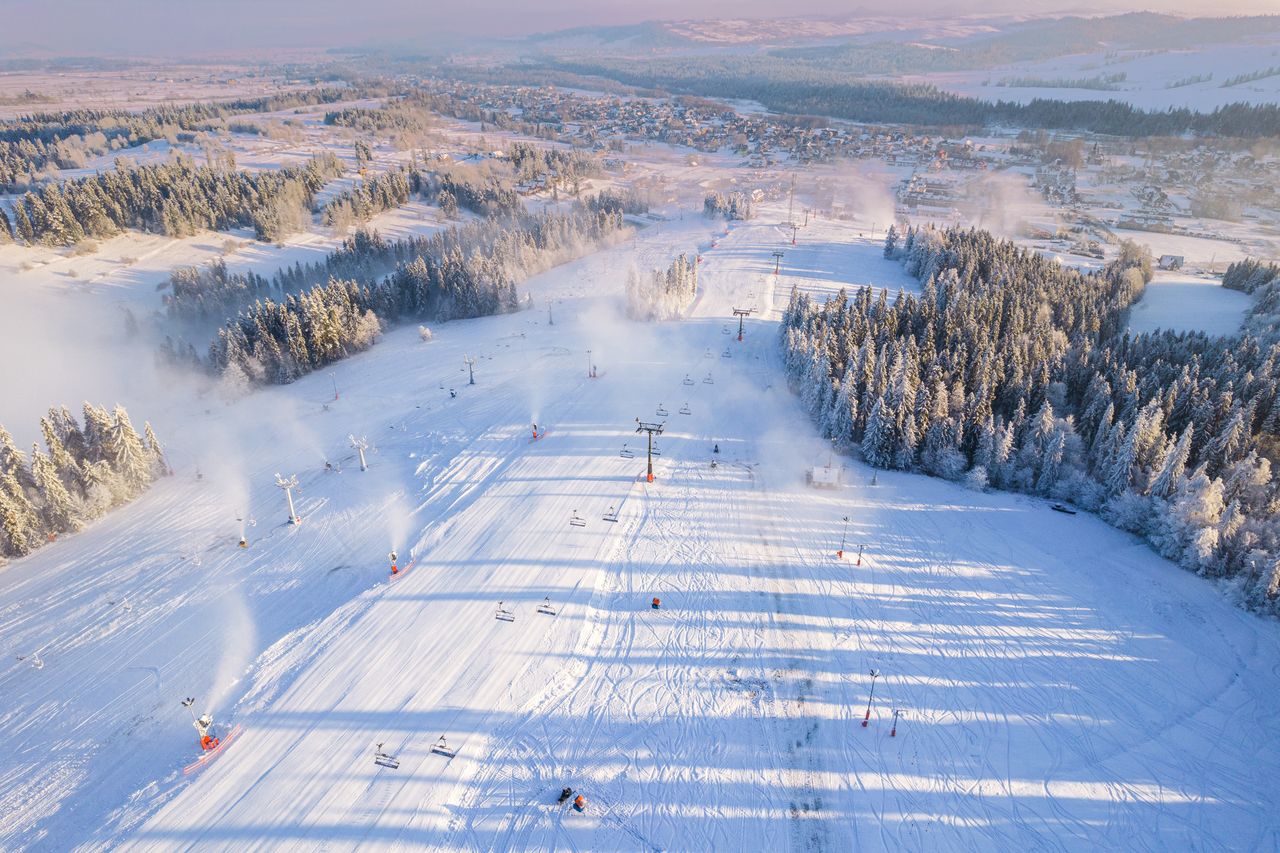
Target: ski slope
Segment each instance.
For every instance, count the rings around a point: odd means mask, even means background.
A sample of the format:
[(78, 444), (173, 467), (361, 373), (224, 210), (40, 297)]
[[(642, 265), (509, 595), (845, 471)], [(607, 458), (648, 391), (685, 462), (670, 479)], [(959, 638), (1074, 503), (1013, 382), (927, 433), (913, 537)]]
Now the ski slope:
[[(1208, 586), (1092, 516), (1062, 516), (1032, 497), (972, 492), (941, 481), (844, 464), (844, 488), (819, 493), (804, 486), (804, 469), (830, 457), (781, 377), (775, 324), (792, 286), (832, 293), (839, 283), (905, 285), (877, 267), (877, 244), (820, 221), (791, 237), (766, 216), (725, 233), (708, 221), (670, 222), (528, 282), (536, 307), (520, 314), (440, 325), (428, 345), (407, 328), (335, 368), (333, 382), (321, 375), (210, 409), (169, 444), (181, 473), (100, 524), (0, 571), (0, 849), (431, 850), (1270, 849), (1280, 842), (1277, 626), (1237, 610)], [(693, 316), (675, 324), (635, 324), (619, 313), (627, 268), (659, 266), (697, 246), (705, 248)], [(196, 739), (178, 700), (189, 695), (243, 734), (203, 771), (184, 778)], [(653, 484), (644, 481), (643, 445), (634, 420), (666, 421)], [(275, 472), (299, 474), (301, 526), (288, 526)], [(370, 437), (369, 471), (359, 472), (347, 434)], [(413, 568), (388, 584), (385, 553), (394, 547)], [(584, 814), (554, 803), (565, 784), (586, 795)], [(756, 307), (739, 344), (730, 308)], [(395, 771), (374, 765), (376, 744), (401, 759)], [(863, 728), (872, 668), (879, 670), (868, 727)], [(430, 752), (441, 734), (458, 753), (452, 759)], [(468, 385), (464, 356), (475, 358), (476, 386)], [(846, 560), (834, 558), (848, 516)], [(771, 252), (788, 252), (775, 278)], [(516, 618), (494, 619), (500, 601)]]

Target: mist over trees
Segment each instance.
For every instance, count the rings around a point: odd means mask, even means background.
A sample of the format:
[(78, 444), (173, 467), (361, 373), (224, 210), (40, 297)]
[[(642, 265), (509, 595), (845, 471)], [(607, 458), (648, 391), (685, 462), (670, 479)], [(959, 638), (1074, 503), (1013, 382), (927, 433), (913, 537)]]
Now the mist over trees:
[(704, 215), (713, 218), (722, 218), (726, 220), (735, 221), (750, 220), (754, 215), (754, 206), (749, 196), (742, 192), (737, 191), (726, 194), (716, 192), (707, 194), (704, 199)]
[(65, 407), (51, 409), (40, 425), (46, 449), (34, 445), (29, 457), (17, 447), (10, 433), (0, 425), (0, 557), (22, 557), (63, 533), (78, 531), (94, 519), (140, 495), (156, 479), (170, 472), (162, 448), (149, 423), (139, 436), (123, 407), (117, 405), (113, 411), (85, 402), (82, 426)]
[(697, 286), (697, 270), (686, 254), (680, 254), (665, 271), (653, 270), (646, 275), (633, 268), (629, 273), (626, 285), (626, 314), (633, 319), (645, 321), (659, 321), (676, 319), (684, 315), (696, 298)]
[[(303, 280), (329, 273), (328, 281), (277, 302), (269, 299), (253, 304), (219, 330), (208, 352), (208, 368), (220, 377), (228, 390), (240, 390), (252, 384), (286, 384), (309, 372), (371, 346), (384, 325), (476, 317), (518, 309), (515, 282), (586, 252), (614, 236), (624, 225), (621, 215), (581, 211), (478, 222), (425, 237), (392, 242), (360, 231), (322, 264), (282, 271), (281, 282)], [(374, 282), (375, 275), (393, 263), (395, 271)], [(173, 346), (165, 354), (175, 361), (181, 360)]]
[(1131, 336), (1124, 331), (1128, 307), (1139, 298), (1150, 275), (1150, 258), (1130, 244), (1107, 269), (1086, 275), (977, 230), (911, 228), (899, 247), (889, 248), (924, 285), (921, 294), (843, 293), (821, 305), (794, 292), (781, 326), (790, 383), (826, 436), (875, 467), (924, 472), (979, 488), (996, 487), (1074, 502), (1150, 542), (1161, 554), (1205, 576), (1228, 579), (1248, 606), (1276, 611), (1280, 580), (1280, 492), (1260, 445), (1280, 434), (1280, 343), (1263, 344), (1256, 336), (1212, 337), (1196, 332)]

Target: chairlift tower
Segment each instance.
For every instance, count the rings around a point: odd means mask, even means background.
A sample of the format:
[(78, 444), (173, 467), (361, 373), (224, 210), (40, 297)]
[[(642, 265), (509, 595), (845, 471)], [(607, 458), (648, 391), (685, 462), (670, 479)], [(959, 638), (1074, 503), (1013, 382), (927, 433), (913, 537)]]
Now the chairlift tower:
[(286, 496), (289, 513), (289, 524), (300, 524), (301, 519), (297, 515), (294, 506), (292, 495), (292, 490), (298, 486), (298, 480), (296, 475), (291, 475), (287, 480), (277, 472), (276, 477), (275, 485), (283, 490)]
[(475, 385), (474, 374), (474, 369), (475, 359), (469, 356), (464, 356), (464, 362), (467, 366), (469, 371), (469, 385)]
[(739, 327), (737, 341), (742, 343), (744, 331), (744, 323), (745, 317), (750, 315), (754, 309), (745, 309), (733, 308), (733, 313), (739, 320)]
[(349, 435), (350, 446), (357, 451), (360, 462), (360, 471), (367, 471), (367, 465), (365, 457), (365, 451), (368, 446), (367, 438), (363, 437), (357, 438), (353, 435)]
[(663, 423), (657, 423), (641, 422), (638, 417), (636, 420), (637, 426), (636, 433), (644, 432), (648, 435), (648, 453), (647, 482), (654, 482), (654, 477), (652, 460), (653, 456), (653, 436), (662, 434), (665, 426)]
[(773, 252), (772, 255), (775, 259), (775, 269), (774, 273), (776, 277), (780, 272), (780, 261), (784, 255), (783, 251), (778, 250)]

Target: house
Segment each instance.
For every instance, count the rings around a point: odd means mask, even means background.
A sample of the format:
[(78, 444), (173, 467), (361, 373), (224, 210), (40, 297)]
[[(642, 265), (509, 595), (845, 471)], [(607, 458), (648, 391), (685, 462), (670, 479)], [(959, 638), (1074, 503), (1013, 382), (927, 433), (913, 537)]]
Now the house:
[(1184, 263), (1184, 256), (1178, 255), (1164, 254), (1159, 257), (1158, 264), (1159, 268), (1163, 270), (1177, 270), (1181, 269)]

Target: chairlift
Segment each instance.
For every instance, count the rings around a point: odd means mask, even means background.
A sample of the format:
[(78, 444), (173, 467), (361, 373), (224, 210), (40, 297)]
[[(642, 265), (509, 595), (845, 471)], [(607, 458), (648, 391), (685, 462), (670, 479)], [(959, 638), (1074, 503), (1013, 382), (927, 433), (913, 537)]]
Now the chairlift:
[(711, 373), (709, 372), (706, 377), (702, 380), (704, 384), (714, 384), (714, 380)]
[(576, 527), (586, 527), (586, 521), (577, 514), (576, 510), (574, 510), (571, 515), (569, 522), (570, 525)]
[(607, 512), (603, 515), (602, 520), (615, 523), (619, 521), (618, 513), (614, 506), (610, 506)]
[(635, 454), (628, 446), (624, 443), (619, 455), (623, 458), (629, 459), (634, 458)]
[(495, 619), (507, 622), (515, 622), (514, 613), (504, 607), (504, 602), (500, 601), (497, 606), (495, 612)]
[(721, 355), (722, 358), (731, 358), (732, 356), (731, 350), (728, 348), (726, 348)]
[(684, 379), (683, 378), (682, 384), (687, 386), (691, 386), (695, 384), (694, 381), (687, 373)]
[(456, 757), (456, 750), (448, 746), (445, 736), (441, 735), (437, 741), (432, 747), (430, 751), (435, 754), (451, 758)]
[(679, 413), (683, 415), (691, 415), (691, 410), (689, 405), (687, 402), (679, 409)]
[(722, 334), (727, 334), (725, 335), (732, 334), (732, 333), (730, 329), (727, 325), (723, 326), (722, 327)]
[(536, 609), (538, 613), (553, 616), (557, 615), (557, 611), (552, 605), (548, 595), (544, 600)]
[(670, 414), (664, 407), (662, 403), (659, 403), (657, 408), (655, 414), (660, 417), (666, 417)]
[(401, 766), (398, 758), (383, 751), (382, 747), (383, 743), (377, 743), (375, 751), (374, 764), (390, 769), (397, 769)]
[(709, 347), (705, 350), (704, 354), (706, 358), (710, 358), (713, 357), (710, 349)]

